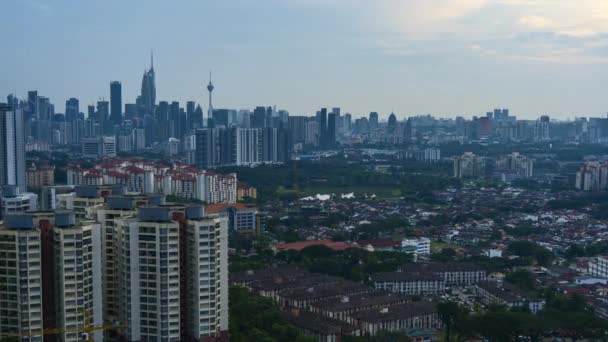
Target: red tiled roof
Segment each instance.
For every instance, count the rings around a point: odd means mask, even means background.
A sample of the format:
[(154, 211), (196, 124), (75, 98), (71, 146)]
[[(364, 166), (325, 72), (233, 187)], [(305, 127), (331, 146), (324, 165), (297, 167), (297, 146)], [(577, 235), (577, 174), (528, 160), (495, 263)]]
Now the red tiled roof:
[(109, 177), (120, 178), (129, 178), (129, 175), (114, 171), (111, 171), (107, 172), (107, 174)]
[(226, 203), (218, 203), (216, 204), (210, 204), (205, 207), (205, 212), (211, 214), (213, 214), (225, 211), (228, 208), (232, 207), (237, 209), (238, 210), (248, 210), (253, 209), (242, 203), (236, 203), (232, 204)]
[(138, 167), (132, 165), (128, 165), (130, 166), (125, 167), (125, 170), (130, 173), (134, 173), (139, 174), (144, 173), (146, 172), (142, 169)]

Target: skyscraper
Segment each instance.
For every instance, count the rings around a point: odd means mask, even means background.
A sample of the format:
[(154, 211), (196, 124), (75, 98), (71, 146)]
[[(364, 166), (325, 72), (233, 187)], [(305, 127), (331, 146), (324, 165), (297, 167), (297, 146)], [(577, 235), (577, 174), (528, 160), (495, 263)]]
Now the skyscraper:
[(151, 66), (149, 70), (145, 71), (143, 76), (142, 83), (140, 100), (146, 115), (147, 114), (154, 114), (154, 110), (156, 103), (155, 72), (153, 66), (153, 55), (151, 55)]
[(103, 133), (108, 133), (109, 131), (108, 123), (109, 121), (109, 102), (104, 100), (102, 100), (97, 102), (97, 114), (96, 112), (98, 122), (100, 127), (101, 127)]
[(65, 110), (65, 116), (67, 122), (72, 121), (79, 117), (79, 100), (75, 98), (71, 98), (67, 100), (66, 99)]
[(0, 103), (0, 186), (7, 185), (13, 185), (18, 186), (21, 191), (26, 191), (25, 148), (24, 126), (23, 115), (21, 109), (11, 107), (6, 104)]
[(369, 115), (369, 130), (372, 131), (378, 128), (378, 113), (376, 112), (371, 112)]
[(110, 83), (110, 121), (115, 125), (120, 125), (122, 118), (122, 89), (120, 81), (114, 81)]
[(317, 112), (317, 114), (316, 118), (319, 125), (319, 142), (321, 147), (326, 147), (328, 139), (327, 136), (327, 110), (326, 108), (322, 108), (321, 110)]

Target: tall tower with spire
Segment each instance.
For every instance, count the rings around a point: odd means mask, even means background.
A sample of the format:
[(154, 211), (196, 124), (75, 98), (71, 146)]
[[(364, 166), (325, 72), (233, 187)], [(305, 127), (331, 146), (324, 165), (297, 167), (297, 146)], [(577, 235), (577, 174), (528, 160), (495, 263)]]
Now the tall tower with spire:
[(154, 114), (156, 99), (155, 74), (153, 64), (153, 52), (151, 52), (150, 60), (151, 64), (149, 70), (145, 70), (142, 81), (141, 94), (141, 101), (145, 110), (146, 114)]
[[(208, 93), (209, 99), (208, 118), (209, 119), (211, 118), (213, 114), (212, 95), (214, 88), (214, 86), (212, 82), (212, 73), (210, 70), (209, 75), (209, 82), (207, 86)], [(204, 119), (203, 117), (203, 121), (204, 123)]]

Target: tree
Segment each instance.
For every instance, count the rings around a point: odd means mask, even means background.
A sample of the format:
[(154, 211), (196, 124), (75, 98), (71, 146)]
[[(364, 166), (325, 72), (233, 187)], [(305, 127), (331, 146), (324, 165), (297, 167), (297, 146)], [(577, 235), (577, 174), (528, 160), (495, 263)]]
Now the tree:
[(524, 269), (520, 269), (510, 273), (506, 276), (505, 280), (514, 285), (522, 289), (530, 291), (536, 289), (536, 285), (535, 280), (531, 272)]
[(437, 304), (437, 308), (439, 316), (446, 330), (446, 341), (449, 342), (451, 338), (452, 329), (454, 325), (458, 324), (464, 321), (468, 313), (467, 309), (454, 302), (448, 301), (450, 302), (442, 302)]
[(238, 342), (258, 341), (271, 342), (313, 342), (313, 339), (304, 337), (296, 328), (289, 324), (282, 318), (278, 309), (271, 299), (253, 295), (243, 288), (237, 287), (231, 287), (229, 295), (230, 296), (229, 307), (230, 312), (229, 321), (230, 340)]

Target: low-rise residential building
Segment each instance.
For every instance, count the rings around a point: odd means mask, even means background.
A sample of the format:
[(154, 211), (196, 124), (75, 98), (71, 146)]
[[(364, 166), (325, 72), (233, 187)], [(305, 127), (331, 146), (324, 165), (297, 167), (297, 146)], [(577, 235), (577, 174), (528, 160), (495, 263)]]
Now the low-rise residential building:
[(327, 342), (337, 342), (341, 341), (343, 336), (349, 336), (354, 334), (354, 326), (339, 320), (330, 318), (304, 310), (299, 309), (283, 310), (280, 315), (285, 321), (293, 325), (301, 331), (305, 336), (314, 338), (318, 341)]
[(244, 234), (260, 234), (260, 226), (257, 218), (259, 213), (255, 207), (246, 205), (241, 203), (219, 203), (217, 204), (209, 204), (205, 209), (208, 214), (216, 214), (228, 217), (228, 223), (229, 231)]
[(410, 274), (431, 273), (438, 275), (444, 280), (446, 286), (468, 286), (480, 282), (485, 281), (487, 277), (487, 272), (483, 268), (476, 264), (463, 262), (448, 262), (444, 263), (417, 263), (404, 265), (397, 271)]
[(430, 245), (431, 243), (430, 239), (426, 238), (418, 238), (416, 239), (405, 239), (401, 241), (401, 250), (405, 252), (413, 254), (415, 261), (419, 256), (426, 255), (430, 255), (431, 251)]
[(397, 292), (406, 295), (417, 295), (432, 296), (440, 294), (445, 291), (445, 280), (438, 274), (427, 272), (421, 273), (388, 272), (375, 274), (371, 277), (376, 289)]
[(535, 314), (544, 309), (545, 304), (544, 300), (528, 294), (516, 287), (508, 283), (485, 282), (481, 282), (475, 285), (476, 292), (482, 304), (487, 305), (495, 304), (504, 305), (510, 308), (513, 307), (527, 307), (530, 311)]
[(588, 263), (588, 273), (593, 276), (603, 278), (608, 278), (608, 256), (599, 256), (590, 259)]
[(387, 331), (392, 332), (403, 331), (409, 329), (422, 329), (437, 328), (441, 327), (441, 322), (435, 304), (428, 302), (415, 302), (397, 305), (379, 309), (369, 310), (358, 312), (352, 315), (353, 316), (346, 321), (359, 329), (361, 336), (374, 336), (380, 331)]

